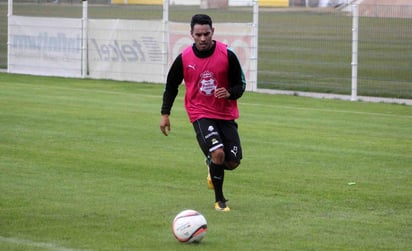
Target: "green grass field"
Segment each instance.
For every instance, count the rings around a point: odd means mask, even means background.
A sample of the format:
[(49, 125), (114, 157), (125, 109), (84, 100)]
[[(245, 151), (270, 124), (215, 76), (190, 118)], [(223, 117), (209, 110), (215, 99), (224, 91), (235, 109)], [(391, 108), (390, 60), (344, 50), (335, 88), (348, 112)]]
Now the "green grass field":
[[(412, 235), (412, 107), (404, 105), (314, 99), (299, 97), (246, 93), (239, 102), (241, 117), (238, 121), (244, 150), (244, 161), (238, 169), (226, 174), (225, 191), (233, 211), (227, 213), (217, 212), (213, 209), (213, 192), (207, 189), (205, 163), (182, 105), (183, 86), (172, 112), (172, 133), (166, 138), (159, 131), (161, 95), (164, 86), (122, 82), (25, 76), (0, 73), (0, 250), (329, 250), (410, 250)], [(204, 214), (208, 221), (208, 234), (200, 245), (178, 244), (171, 232), (171, 222), (178, 212), (189, 207)]]

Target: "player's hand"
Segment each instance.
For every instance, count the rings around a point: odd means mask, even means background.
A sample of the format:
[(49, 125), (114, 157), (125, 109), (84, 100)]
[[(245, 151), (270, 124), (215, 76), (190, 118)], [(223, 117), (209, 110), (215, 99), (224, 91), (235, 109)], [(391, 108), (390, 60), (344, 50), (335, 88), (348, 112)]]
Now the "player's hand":
[(160, 129), (162, 133), (166, 136), (170, 133), (171, 129), (169, 117), (166, 113), (165, 115), (162, 115), (160, 123)]
[(224, 98), (228, 98), (230, 97), (230, 93), (228, 92), (226, 88), (223, 87), (215, 89), (215, 94), (214, 92), (215, 97), (219, 99)]

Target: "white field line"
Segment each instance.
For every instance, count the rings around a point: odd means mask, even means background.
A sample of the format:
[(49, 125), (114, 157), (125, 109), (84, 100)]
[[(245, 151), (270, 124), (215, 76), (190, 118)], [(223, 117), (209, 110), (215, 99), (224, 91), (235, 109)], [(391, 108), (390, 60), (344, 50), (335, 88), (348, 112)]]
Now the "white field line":
[(52, 243), (38, 242), (33, 241), (25, 239), (16, 238), (12, 237), (6, 237), (0, 236), (0, 242), (14, 244), (22, 246), (34, 247), (39, 248), (43, 248), (56, 251), (86, 251), (84, 250), (74, 249), (63, 247), (57, 245)]
[(351, 114), (370, 115), (380, 117), (392, 117), (399, 118), (412, 119), (412, 110), (410, 116), (408, 115), (401, 115), (397, 114), (366, 112), (358, 111), (338, 110), (323, 108), (298, 107), (295, 106), (279, 105), (264, 104), (258, 103), (248, 103), (244, 102), (239, 104), (241, 105), (239, 106), (255, 106), (271, 108), (280, 108), (293, 110), (312, 111), (328, 112), (333, 113), (342, 113)]
[[(351, 96), (349, 95), (333, 94), (325, 93), (305, 92), (293, 91), (289, 91), (266, 89), (261, 89), (256, 91), (257, 93), (274, 94), (289, 95), (307, 97), (322, 99), (335, 99), (344, 100), (348, 101), (351, 100)], [(376, 103), (391, 103), (408, 105), (412, 105), (412, 100), (410, 99), (385, 98), (381, 97), (358, 96), (357, 97), (357, 101), (360, 101)]]

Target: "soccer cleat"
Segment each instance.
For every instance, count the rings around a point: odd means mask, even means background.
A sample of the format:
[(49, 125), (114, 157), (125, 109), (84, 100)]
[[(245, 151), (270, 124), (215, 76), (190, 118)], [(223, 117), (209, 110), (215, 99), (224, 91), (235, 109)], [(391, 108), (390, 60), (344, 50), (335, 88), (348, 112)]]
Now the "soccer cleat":
[(209, 189), (214, 190), (214, 186), (209, 172), (207, 178), (208, 187)]
[(214, 190), (214, 186), (211, 178), (209, 165), (210, 161), (209, 159), (206, 159), (206, 163), (208, 170), (207, 180), (208, 188), (212, 190)]
[(226, 212), (230, 211), (230, 209), (226, 204), (226, 202), (218, 201), (219, 202), (215, 202), (215, 206), (214, 204), (215, 210), (220, 211)]

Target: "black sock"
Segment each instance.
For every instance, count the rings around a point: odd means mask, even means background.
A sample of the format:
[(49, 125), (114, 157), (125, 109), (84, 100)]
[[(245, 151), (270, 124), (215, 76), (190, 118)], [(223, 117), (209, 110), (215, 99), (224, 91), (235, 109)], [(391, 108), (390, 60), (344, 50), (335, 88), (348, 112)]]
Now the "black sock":
[(223, 195), (223, 190), (224, 174), (224, 170), (225, 166), (223, 165), (217, 165), (212, 162), (211, 162), (209, 166), (210, 170), (210, 173), (213, 185), (214, 185), (215, 197), (216, 202), (219, 201), (225, 201), (225, 199)]

